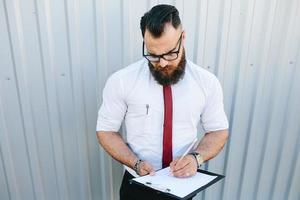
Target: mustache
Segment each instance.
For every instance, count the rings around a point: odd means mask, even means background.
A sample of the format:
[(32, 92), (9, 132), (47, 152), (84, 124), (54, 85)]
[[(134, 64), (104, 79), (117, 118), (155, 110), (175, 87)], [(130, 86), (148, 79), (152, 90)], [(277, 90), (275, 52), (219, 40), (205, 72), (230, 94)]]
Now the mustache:
[(163, 67), (162, 68), (159, 64), (157, 67), (158, 72), (159, 71), (166, 71), (170, 68), (172, 68), (172, 66), (171, 65), (167, 65)]
[[(183, 53), (179, 63), (178, 66), (175, 67), (172, 65), (167, 65), (163, 67), (162, 67), (159, 65), (155, 67), (154, 66), (151, 62), (148, 62), (149, 69), (152, 75), (157, 82), (161, 85), (166, 85), (175, 84), (181, 79), (182, 79), (185, 73), (185, 67), (186, 63), (185, 52), (183, 48)], [(171, 74), (167, 73), (171, 68), (174, 68), (173, 71)]]

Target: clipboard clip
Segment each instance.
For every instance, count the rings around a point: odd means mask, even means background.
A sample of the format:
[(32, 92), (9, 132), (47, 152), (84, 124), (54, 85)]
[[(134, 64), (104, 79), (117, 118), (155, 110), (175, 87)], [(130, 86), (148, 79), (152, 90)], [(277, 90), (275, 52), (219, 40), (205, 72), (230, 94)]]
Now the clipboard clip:
[(159, 191), (166, 193), (170, 193), (171, 191), (172, 190), (166, 187), (164, 187), (158, 184), (155, 184), (151, 182), (145, 182), (145, 186), (146, 184), (147, 186)]

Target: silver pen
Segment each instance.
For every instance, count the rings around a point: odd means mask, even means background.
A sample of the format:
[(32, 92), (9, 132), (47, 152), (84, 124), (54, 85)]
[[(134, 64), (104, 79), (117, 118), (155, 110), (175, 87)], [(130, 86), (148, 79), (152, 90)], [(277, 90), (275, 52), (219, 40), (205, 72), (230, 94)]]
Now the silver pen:
[(146, 114), (148, 115), (149, 108), (149, 104), (146, 104)]
[(197, 141), (197, 138), (195, 138), (195, 139), (184, 153), (180, 158), (176, 164), (177, 165), (183, 158), (183, 157), (187, 155), (192, 148), (193, 148)]

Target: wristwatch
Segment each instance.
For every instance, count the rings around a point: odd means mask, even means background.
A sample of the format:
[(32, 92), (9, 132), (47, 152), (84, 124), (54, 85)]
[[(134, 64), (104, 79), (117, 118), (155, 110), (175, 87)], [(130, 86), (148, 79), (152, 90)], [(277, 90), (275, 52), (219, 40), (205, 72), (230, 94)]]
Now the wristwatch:
[(140, 175), (140, 166), (141, 162), (144, 162), (140, 159), (138, 159), (135, 163), (133, 168), (135, 172), (139, 175)]
[(201, 164), (205, 163), (204, 162), (203, 157), (197, 152), (191, 152), (193, 153), (189, 153), (189, 155), (193, 155), (196, 160), (197, 164), (197, 168), (200, 168)]

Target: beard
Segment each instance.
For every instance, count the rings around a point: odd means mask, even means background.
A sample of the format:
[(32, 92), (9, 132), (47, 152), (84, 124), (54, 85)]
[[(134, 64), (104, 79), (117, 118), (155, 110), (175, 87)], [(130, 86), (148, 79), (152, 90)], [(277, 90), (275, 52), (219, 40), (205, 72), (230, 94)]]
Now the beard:
[(149, 69), (152, 75), (157, 82), (158, 83), (161, 85), (170, 85), (175, 84), (184, 77), (186, 62), (185, 50), (183, 48), (183, 52), (179, 62), (174, 71), (169, 74), (169, 75), (163, 72), (163, 69), (168, 69), (168, 67), (172, 67), (168, 65), (163, 68), (159, 66), (158, 67), (154, 67), (154, 65), (149, 61), (148, 63)]

